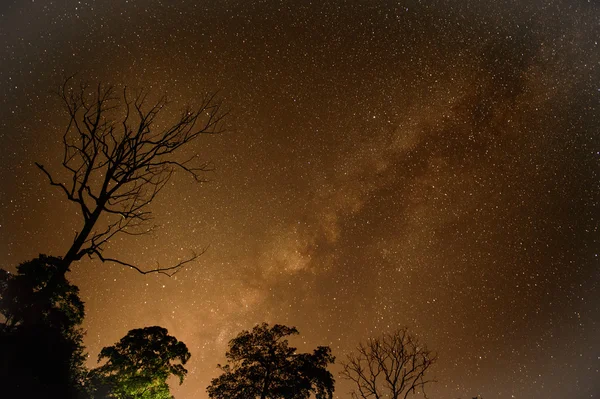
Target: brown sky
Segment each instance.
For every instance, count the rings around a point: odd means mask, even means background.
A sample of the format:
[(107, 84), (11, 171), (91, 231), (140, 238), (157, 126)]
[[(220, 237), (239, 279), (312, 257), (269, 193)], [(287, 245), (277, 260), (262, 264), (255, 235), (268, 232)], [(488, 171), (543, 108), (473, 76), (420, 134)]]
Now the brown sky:
[[(303, 349), (329, 344), (339, 360), (362, 339), (406, 325), (440, 355), (432, 398), (589, 397), (599, 393), (598, 237), (600, 89), (598, 5), (583, 1), (526, 2), (448, 1), (267, 1), (116, 1), (10, 2), (0, 7), (0, 260), (9, 269), (40, 254), (63, 255), (80, 223), (75, 208), (48, 185), (32, 162), (41, 162), (57, 172), (62, 157), (60, 143), (66, 120), (54, 91), (65, 76), (77, 72), (80, 79), (166, 93), (173, 102), (164, 123), (184, 104), (197, 102), (203, 92), (216, 90), (230, 112), (224, 135), (204, 138), (191, 150), (218, 167), (206, 184), (198, 185), (181, 174), (153, 205), (161, 228), (154, 235), (111, 242), (111, 253), (138, 264), (168, 263), (209, 244), (208, 253), (174, 278), (141, 275), (118, 266), (85, 260), (74, 266), (69, 278), (80, 286), (86, 305), (86, 340), (92, 363), (101, 347), (112, 344), (133, 328), (159, 324), (188, 345), (192, 354), (185, 383), (172, 390), (178, 399), (207, 397), (205, 389), (223, 360), (227, 342), (239, 332), (263, 321), (297, 326), (302, 336), (293, 342)], [(348, 386), (340, 381), (335, 396), (347, 399)]]

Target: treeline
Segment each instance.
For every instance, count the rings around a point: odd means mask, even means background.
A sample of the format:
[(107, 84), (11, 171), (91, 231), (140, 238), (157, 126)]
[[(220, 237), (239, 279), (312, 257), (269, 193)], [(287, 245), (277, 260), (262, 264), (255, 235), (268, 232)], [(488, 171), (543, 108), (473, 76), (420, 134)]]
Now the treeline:
[[(174, 375), (182, 384), (187, 374), (185, 366), (192, 356), (185, 344), (169, 334), (165, 328), (154, 326), (131, 330), (118, 342), (102, 349), (98, 357), (99, 366), (89, 370), (85, 364), (86, 355), (83, 343), (84, 332), (81, 327), (86, 312), (77, 287), (69, 282), (60, 269), (62, 259), (41, 255), (34, 260), (20, 264), (15, 275), (0, 268), (0, 312), (3, 318), (0, 328), (0, 384), (5, 398), (144, 399), (172, 399), (167, 379)], [(229, 342), (225, 365), (218, 365), (222, 375), (212, 380), (207, 389), (209, 397), (216, 399), (282, 398), (305, 399), (313, 396), (319, 399), (332, 399), (336, 380), (327, 367), (336, 361), (329, 347), (320, 345), (310, 353), (298, 353), (286, 338), (299, 333), (295, 327), (263, 323), (248, 331), (243, 331)], [(428, 372), (437, 357), (403, 328), (361, 344), (343, 363), (341, 377), (352, 381), (358, 398), (387, 397), (395, 399), (422, 392), (429, 383)]]
[[(119, 264), (143, 274), (154, 273), (173, 275), (202, 254), (195, 252), (177, 263), (149, 269), (110, 255), (106, 245), (119, 236), (137, 236), (153, 231), (151, 205), (176, 171), (186, 174), (199, 183), (205, 181), (204, 174), (212, 170), (211, 162), (198, 162), (196, 146), (201, 137), (211, 136), (222, 131), (221, 123), (227, 115), (214, 95), (207, 95), (194, 106), (187, 106), (170, 121), (162, 114), (168, 103), (164, 96), (153, 102), (148, 92), (141, 90), (136, 93), (101, 84), (89, 85), (70, 77), (57, 89), (67, 117), (62, 138), (63, 154), (60, 167), (35, 164), (49, 184), (76, 208), (80, 224), (72, 244), (62, 257), (41, 256), (18, 266), (16, 275), (0, 269), (0, 387), (2, 398), (99, 398), (142, 399), (171, 398), (167, 379), (174, 375), (182, 384), (187, 373), (185, 366), (191, 355), (187, 347), (161, 327), (155, 326), (131, 330), (118, 342), (102, 349), (99, 355), (99, 367), (86, 369), (82, 325), (85, 313), (78, 289), (66, 279), (67, 272), (84, 257)], [(303, 399), (313, 395), (320, 399), (331, 399), (335, 380), (327, 368), (335, 360), (329, 347), (318, 347), (311, 353), (299, 353), (288, 344), (287, 337), (298, 333), (294, 327), (262, 324), (241, 333), (230, 341), (226, 365), (218, 366), (223, 374), (213, 380), (207, 390), (210, 397), (219, 399), (252, 398)], [(404, 329), (362, 343), (344, 364), (342, 377), (354, 382), (356, 398), (385, 397), (394, 399), (422, 391), (429, 382), (426, 374), (436, 357), (419, 343)], [(183, 148), (192, 152), (192, 158), (181, 158)]]

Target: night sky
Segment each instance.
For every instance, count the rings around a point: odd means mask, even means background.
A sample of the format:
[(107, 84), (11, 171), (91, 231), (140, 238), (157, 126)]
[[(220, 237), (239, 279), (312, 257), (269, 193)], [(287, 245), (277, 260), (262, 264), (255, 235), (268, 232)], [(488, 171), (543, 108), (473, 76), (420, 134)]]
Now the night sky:
[[(600, 396), (600, 211), (600, 5), (594, 0), (449, 1), (168, 0), (3, 1), (0, 7), (0, 264), (9, 270), (41, 253), (64, 256), (81, 222), (76, 210), (33, 164), (35, 160), (58, 172), (62, 158), (62, 133), (69, 119), (54, 92), (68, 75), (78, 72), (78, 79), (166, 94), (172, 102), (162, 122), (167, 124), (186, 103), (198, 103), (205, 92), (216, 92), (230, 112), (221, 135), (203, 137), (189, 150), (217, 166), (202, 185), (183, 174), (177, 175), (152, 206), (160, 228), (152, 235), (114, 240), (105, 253), (148, 267), (166, 265), (208, 246), (207, 252), (176, 276), (142, 275), (123, 267), (86, 259), (73, 266), (68, 278), (80, 287), (86, 306), (86, 341), (92, 367), (101, 348), (113, 344), (130, 329), (158, 324), (186, 343), (192, 354), (184, 384), (171, 390), (178, 399), (207, 398), (205, 389), (224, 360), (227, 342), (239, 332), (263, 321), (296, 326), (302, 335), (291, 342), (303, 350), (329, 344), (339, 361), (360, 341), (405, 325), (440, 356), (432, 374), (439, 382), (429, 388), (431, 398), (588, 398)], [(349, 385), (338, 378), (336, 364), (336, 398), (349, 398)]]

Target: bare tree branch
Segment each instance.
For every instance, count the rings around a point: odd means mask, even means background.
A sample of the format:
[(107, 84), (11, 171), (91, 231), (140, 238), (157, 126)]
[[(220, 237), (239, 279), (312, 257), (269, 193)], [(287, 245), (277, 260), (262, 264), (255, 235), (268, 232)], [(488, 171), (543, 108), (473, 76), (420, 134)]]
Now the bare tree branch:
[[(62, 140), (63, 146), (62, 167), (71, 178), (64, 181), (58, 180), (41, 164), (36, 162), (36, 166), (46, 175), (51, 186), (57, 186), (68, 200), (77, 204), (82, 211), (83, 225), (63, 259), (62, 271), (66, 273), (71, 263), (85, 256), (95, 255), (103, 261), (111, 261), (131, 268), (143, 274), (156, 272), (171, 275), (188, 263), (197, 258), (197, 255), (171, 266), (146, 270), (121, 260), (102, 255), (103, 247), (118, 234), (137, 235), (151, 231), (156, 226), (148, 226), (152, 214), (148, 207), (156, 198), (176, 171), (180, 170), (191, 176), (197, 182), (204, 182), (203, 174), (213, 169), (210, 162), (197, 162), (198, 157), (196, 153), (181, 161), (181, 150), (188, 147), (202, 135), (222, 132), (221, 123), (227, 113), (222, 111), (221, 103), (211, 95), (200, 101), (199, 107), (186, 107), (172, 123), (166, 123), (163, 111), (167, 105), (166, 98), (162, 97), (153, 103), (149, 103), (148, 92), (142, 91), (132, 97), (125, 87), (119, 97), (113, 87), (100, 84), (93, 88), (85, 84), (75, 85), (72, 78), (67, 78), (58, 93), (64, 104), (69, 118)], [(99, 231), (93, 230), (99, 221), (105, 227)]]
[(393, 399), (407, 398), (410, 393), (414, 394), (419, 391), (426, 397), (424, 390), (425, 386), (435, 380), (425, 380), (425, 375), (437, 359), (436, 355), (428, 350), (425, 345), (420, 345), (416, 339), (408, 333), (406, 327), (391, 333), (382, 335), (381, 337), (368, 339), (366, 343), (359, 343), (355, 353), (348, 354), (346, 362), (342, 362), (343, 370), (340, 376), (354, 383), (354, 389), (351, 393), (352, 397), (356, 399), (386, 398)]
[(204, 248), (199, 254), (193, 253), (192, 256), (182, 261), (179, 261), (177, 264), (166, 267), (161, 267), (158, 263), (155, 268), (146, 270), (140, 268), (140, 267), (130, 263), (119, 260), (114, 258), (104, 257), (101, 252), (96, 249), (90, 249), (91, 254), (95, 255), (103, 262), (111, 262), (119, 264), (133, 269), (142, 274), (158, 273), (166, 275), (171, 277), (181, 270), (183, 266), (195, 260), (200, 256), (206, 252), (207, 248)]

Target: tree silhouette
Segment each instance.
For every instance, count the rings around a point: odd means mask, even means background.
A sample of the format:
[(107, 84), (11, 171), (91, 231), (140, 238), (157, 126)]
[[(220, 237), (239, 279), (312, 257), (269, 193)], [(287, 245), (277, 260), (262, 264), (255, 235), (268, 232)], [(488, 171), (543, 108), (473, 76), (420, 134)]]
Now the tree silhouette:
[[(0, 311), (6, 319), (1, 327), (7, 331), (23, 324), (28, 325), (43, 323), (67, 330), (82, 323), (84, 316), (84, 305), (79, 296), (79, 289), (68, 282), (66, 278), (60, 272), (61, 259), (40, 254), (39, 258), (18, 265), (16, 276), (0, 268)], [(51, 290), (47, 283), (54, 278), (57, 285)]]
[[(83, 383), (86, 372), (84, 365), (83, 333), (80, 326), (84, 316), (84, 305), (78, 295), (79, 291), (77, 287), (69, 283), (59, 272), (61, 259), (40, 255), (37, 259), (18, 265), (16, 275), (0, 269), (0, 312), (4, 318), (0, 326), (0, 384), (6, 397), (54, 397), (73, 398), (83, 395), (84, 390)], [(49, 289), (49, 283), (53, 279), (53, 288)]]
[(326, 367), (335, 360), (329, 347), (321, 346), (314, 350), (312, 354), (307, 353), (297, 354), (295, 348), (289, 346), (285, 337), (299, 333), (295, 328), (277, 324), (270, 328), (267, 322), (254, 327), (252, 331), (244, 331), (229, 342), (229, 350), (226, 354), (228, 364), (224, 366), (217, 365), (224, 372), (221, 376), (212, 380), (207, 390), (212, 399), (249, 399), (253, 398), (268, 399), (307, 399), (313, 393), (317, 399), (331, 399), (334, 391), (334, 379)]
[(95, 387), (97, 397), (106, 397), (122, 399), (167, 399), (171, 398), (169, 387), (166, 381), (172, 375), (178, 377), (180, 385), (188, 371), (183, 367), (190, 358), (190, 354), (185, 344), (174, 337), (169, 335), (167, 329), (157, 326), (131, 330), (115, 345), (103, 348), (99, 355), (98, 362), (106, 358), (106, 363), (92, 371), (92, 383)]
[(366, 343), (359, 343), (355, 353), (348, 354), (346, 362), (342, 362), (343, 370), (342, 377), (353, 382), (355, 386), (351, 396), (356, 399), (382, 398), (397, 399), (402, 398), (406, 399), (410, 393), (415, 394), (419, 390), (426, 397), (424, 389), (427, 384), (434, 381), (426, 378), (427, 373), (436, 360), (436, 356), (403, 328), (389, 334), (385, 334), (378, 338), (369, 339)]
[(155, 227), (149, 224), (153, 215), (148, 206), (165, 186), (176, 169), (186, 172), (198, 182), (202, 181), (201, 173), (211, 169), (211, 164), (195, 162), (197, 155), (181, 160), (179, 152), (205, 134), (211, 134), (220, 132), (220, 123), (224, 115), (219, 104), (212, 95), (201, 101), (197, 107), (184, 109), (172, 123), (165, 122), (163, 112), (168, 102), (164, 97), (150, 104), (147, 93), (143, 92), (131, 97), (125, 88), (121, 96), (117, 95), (113, 87), (100, 84), (93, 88), (84, 84), (74, 86), (71, 77), (64, 82), (59, 93), (68, 113), (69, 120), (63, 136), (63, 158), (62, 163), (64, 179), (57, 179), (40, 163), (35, 164), (47, 177), (51, 185), (57, 187), (69, 201), (77, 204), (82, 221), (81, 230), (76, 233), (73, 243), (63, 258), (59, 269), (64, 275), (71, 264), (85, 256), (96, 257), (103, 261), (111, 261), (134, 269), (141, 273), (159, 272), (171, 275), (199, 255), (195, 254), (172, 266), (147, 269), (104, 254), (105, 244), (116, 236), (121, 234), (136, 235), (148, 233)]

